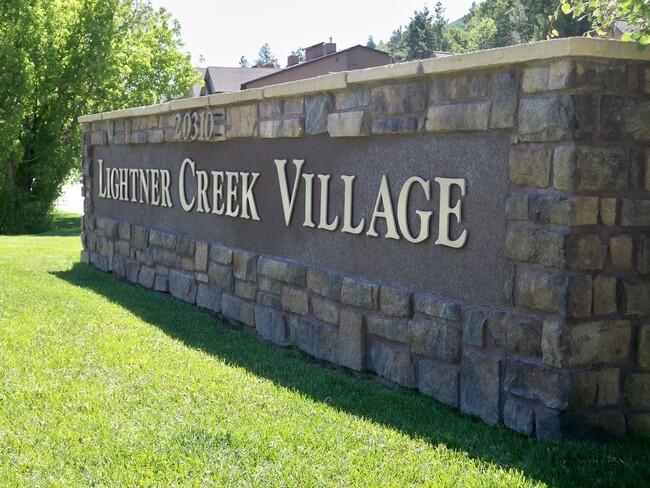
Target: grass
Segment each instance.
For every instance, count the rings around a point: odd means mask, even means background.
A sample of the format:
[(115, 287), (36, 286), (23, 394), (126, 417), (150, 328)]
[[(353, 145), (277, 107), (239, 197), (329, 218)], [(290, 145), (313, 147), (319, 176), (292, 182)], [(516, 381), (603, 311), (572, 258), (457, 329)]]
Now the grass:
[(313, 361), (297, 351), (283, 351), (254, 339), (247, 331), (233, 328), (192, 306), (117, 280), (112, 276), (79, 263), (78, 216), (56, 214), (56, 231), (37, 236), (0, 236), (0, 486), (492, 486), (645, 486), (650, 476), (650, 441), (632, 438), (607, 444), (537, 442), (502, 428), (491, 428), (415, 392), (399, 388), (388, 388)]

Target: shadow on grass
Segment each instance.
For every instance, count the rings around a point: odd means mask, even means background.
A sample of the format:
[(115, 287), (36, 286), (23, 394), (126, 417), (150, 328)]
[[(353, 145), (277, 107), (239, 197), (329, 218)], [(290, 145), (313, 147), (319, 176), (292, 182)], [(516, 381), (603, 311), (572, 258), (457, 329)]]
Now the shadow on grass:
[(168, 295), (156, 293), (119, 280), (113, 276), (79, 263), (69, 270), (53, 274), (74, 285), (89, 289), (124, 307), (147, 322), (156, 326), (173, 338), (183, 341), (188, 346), (209, 353), (232, 365), (242, 367), (253, 373), (341, 410), (392, 428), (435, 446), (441, 444), (451, 449), (465, 452), (472, 458), (495, 464), (505, 469), (520, 470), (528, 479), (554, 486), (645, 486), (650, 476), (650, 442), (646, 439), (626, 439), (607, 444), (585, 443), (554, 443), (531, 440), (501, 427), (492, 428), (416, 392), (402, 388), (387, 388), (369, 380), (358, 379), (344, 369), (325, 366), (294, 350), (281, 350), (253, 338), (247, 330), (234, 328), (193, 306), (174, 299)]
[(52, 220), (51, 229), (38, 235), (46, 236), (65, 237), (77, 236), (81, 234), (81, 215), (60, 211), (55, 209), (51, 214)]

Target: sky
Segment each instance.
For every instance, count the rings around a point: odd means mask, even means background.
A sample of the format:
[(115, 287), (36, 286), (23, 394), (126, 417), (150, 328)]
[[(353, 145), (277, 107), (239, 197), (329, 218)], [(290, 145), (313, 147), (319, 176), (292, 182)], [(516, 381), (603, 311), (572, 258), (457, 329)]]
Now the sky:
[[(201, 66), (238, 66), (240, 58), (244, 55), (250, 63), (255, 60), (262, 45), (267, 42), (282, 67), (286, 66), (287, 56), (294, 50), (300, 47), (304, 48), (320, 42), (328, 42), (330, 37), (339, 50), (360, 44), (365, 45), (370, 34), (377, 44), (380, 40), (388, 41), (393, 30), (408, 23), (415, 10), (420, 10), (426, 5), (432, 13), (436, 1), (415, 0), (230, 0), (151, 0), (153, 7), (165, 7), (180, 22), (185, 48), (192, 56), (192, 63), (198, 66), (200, 54), (205, 59)], [(469, 12), (472, 0), (442, 0), (446, 18), (452, 22)]]

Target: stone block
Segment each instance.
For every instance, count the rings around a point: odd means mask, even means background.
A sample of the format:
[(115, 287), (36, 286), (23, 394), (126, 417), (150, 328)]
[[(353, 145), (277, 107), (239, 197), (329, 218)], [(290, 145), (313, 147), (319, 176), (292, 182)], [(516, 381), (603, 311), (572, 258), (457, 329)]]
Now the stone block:
[(417, 386), (415, 379), (415, 369), (410, 355), (404, 346), (394, 345), (377, 341), (373, 341), (371, 345), (370, 352), (373, 369), (378, 375), (401, 385), (412, 388)]
[[(118, 254), (114, 257), (113, 262), (113, 273), (117, 276), (123, 279), (126, 278), (126, 260), (124, 256)], [(90, 254), (86, 251), (82, 251), (82, 253), (85, 253), (86, 257), (82, 256), (82, 261), (86, 264), (90, 264)]]
[(420, 293), (416, 293), (414, 299), (414, 307), (416, 311), (434, 317), (442, 318), (453, 321), (459, 321), (461, 316), (461, 308), (460, 304), (432, 295), (428, 295)]
[(564, 324), (553, 321), (545, 321), (543, 326), (542, 339), (542, 345), (543, 359), (545, 363), (558, 368), (581, 366), (592, 366), (598, 364), (622, 363), (628, 360), (630, 356), (631, 340), (632, 332), (630, 322), (626, 320), (611, 320), (573, 324)]
[(402, 117), (384, 118), (380, 117), (373, 120), (371, 130), (373, 134), (391, 134), (415, 132), (419, 127), (419, 121), (417, 117)]
[(146, 132), (147, 143), (152, 144), (162, 143), (165, 142), (165, 131), (160, 129), (156, 129), (154, 130), (150, 130)]
[(438, 105), (433, 105), (429, 107), (425, 128), (426, 132), (444, 132), (467, 131), (487, 131), (489, 126), (489, 121), (492, 103), (491, 101), (480, 101), (476, 102), (472, 102)]
[(512, 72), (504, 72), (496, 75), (493, 82), (492, 95), (492, 109), (490, 119), (490, 128), (497, 129), (512, 128), (516, 126), (516, 119), (518, 96), (518, 82), (516, 73)]
[(233, 260), (233, 251), (230, 249), (222, 246), (216, 245), (212, 245), (210, 248), (210, 260), (217, 263), (225, 265), (232, 264)]
[(639, 327), (637, 351), (637, 363), (639, 367), (646, 368), (650, 368), (650, 324), (644, 324)]
[(627, 189), (629, 185), (631, 162), (631, 154), (629, 149), (624, 147), (611, 147), (562, 145), (555, 148), (554, 157), (554, 185), (556, 189), (573, 191), (592, 190), (620, 190)]
[(209, 284), (209, 278), (207, 272), (195, 272), (195, 278), (198, 284), (199, 283)]
[(622, 226), (631, 227), (641, 226), (645, 227), (650, 226), (650, 200), (638, 200), (626, 199), (622, 199), (620, 222)]
[(366, 106), (370, 104), (370, 89), (354, 89), (335, 93), (335, 105), (338, 110), (344, 110)]
[(537, 439), (544, 441), (558, 441), (563, 439), (561, 419), (560, 412), (553, 410), (542, 408), (538, 408), (535, 417), (535, 428)]
[(379, 86), (372, 89), (370, 93), (370, 107), (373, 114), (391, 115), (418, 112), (424, 111), (426, 107), (426, 94), (427, 88), (425, 83), (415, 83)]
[(155, 273), (154, 268), (147, 266), (142, 266), (140, 272), (138, 276), (138, 284), (146, 288), (153, 288), (154, 283)]
[(380, 287), (380, 309), (383, 314), (387, 316), (409, 318), (411, 315), (411, 303), (412, 295), (408, 290), (385, 286)]
[(271, 293), (267, 293), (262, 291), (258, 291), (257, 296), (257, 302), (261, 305), (272, 308), (278, 310), (282, 311), (282, 301), (281, 296), (276, 295)]
[(157, 247), (163, 249), (171, 250), (175, 250), (177, 237), (175, 235), (170, 233), (159, 231), (152, 229), (149, 236), (149, 245)]
[(508, 354), (521, 354), (534, 357), (541, 357), (542, 352), (541, 347), (542, 323), (538, 320), (532, 318), (515, 315), (511, 313), (496, 311), (491, 311), (488, 316), (488, 331), (493, 343), (497, 347), (501, 348)]
[(149, 233), (148, 229), (143, 227), (137, 226), (132, 226), (132, 243), (135, 249), (139, 249), (141, 250), (146, 248), (149, 244)]
[(368, 333), (396, 342), (406, 343), (409, 341), (410, 333), (409, 324), (408, 320), (388, 318), (380, 316), (368, 316), (367, 321)]
[(506, 218), (509, 220), (528, 220), (529, 216), (529, 195), (527, 194), (510, 193), (506, 198), (505, 209)]
[[(142, 131), (136, 132), (135, 131), (131, 133), (130, 139), (130, 143), (133, 144), (146, 144), (147, 142), (147, 132)], [(129, 140), (128, 137), (128, 132), (127, 134), (127, 144)]]
[(441, 321), (422, 321), (418, 320), (409, 322), (410, 336), (410, 348), (413, 353), (456, 365), (459, 361), (461, 345), (461, 337), (462, 333), (459, 327), (453, 326)]
[(568, 280), (566, 317), (587, 317), (591, 315), (593, 296), (593, 281), (591, 275), (570, 275)]
[(209, 245), (204, 242), (197, 242), (196, 244), (194, 258), (194, 267), (196, 271), (206, 272), (208, 268), (209, 249)]
[(196, 245), (196, 242), (192, 239), (187, 238), (178, 236), (176, 244), (175, 251), (184, 256), (190, 257), (194, 257)]
[(633, 408), (642, 408), (647, 409), (650, 405), (650, 372), (643, 373), (634, 373), (628, 374), (625, 380), (624, 391), (625, 397), (628, 405)]
[(181, 267), (181, 258), (174, 252), (165, 249), (153, 247), (150, 251), (146, 250), (141, 252), (137, 251), (136, 255), (138, 259), (148, 264), (148, 259), (153, 259), (154, 263), (174, 268)]
[(532, 66), (525, 69), (522, 82), (522, 88), (525, 93), (537, 93), (562, 89), (568, 87), (574, 70), (574, 65), (572, 60), (563, 60), (557, 60), (545, 66)]
[(306, 278), (307, 272), (304, 266), (261, 256), (258, 258), (257, 270), (258, 274), (285, 283), (300, 287), (306, 287)]
[(261, 138), (293, 138), (303, 136), (305, 129), (305, 119), (301, 118), (297, 118), (274, 120), (265, 120), (260, 122), (259, 130)]
[(624, 307), (627, 314), (637, 314), (642, 316), (646, 316), (650, 315), (650, 280), (646, 279), (630, 279), (628, 280), (623, 280), (624, 303)]
[(282, 109), (284, 114), (289, 115), (298, 115), (304, 113), (304, 102), (303, 98), (294, 98), (292, 99), (284, 100)]
[(284, 311), (295, 313), (301, 315), (307, 315), (309, 312), (309, 294), (302, 290), (284, 286), (282, 294), (282, 307)]
[(572, 227), (574, 226), (593, 225), (598, 224), (598, 197), (568, 197), (552, 195), (533, 195), (530, 197), (529, 210), (529, 220), (536, 222), (548, 224), (554, 224)]
[(256, 301), (257, 289), (257, 284), (255, 283), (247, 282), (239, 280), (236, 280), (235, 287), (235, 295), (252, 301)]
[(334, 108), (334, 101), (332, 95), (329, 93), (320, 93), (316, 95), (307, 96), (305, 99), (305, 112), (306, 116), (305, 123), (305, 129), (307, 133), (313, 135), (325, 133), (327, 132), (328, 117)]
[(338, 325), (340, 312), (339, 307), (334, 303), (320, 298), (313, 295), (311, 300), (313, 313), (315, 318), (321, 321), (326, 322), (332, 325)]
[(531, 436), (534, 431), (535, 423), (535, 413), (533, 409), (527, 405), (510, 397), (504, 402), (503, 417), (505, 426), (511, 429), (521, 433), (527, 436)]
[(209, 282), (220, 290), (229, 293), (233, 293), (234, 289), (234, 278), (232, 268), (211, 262), (208, 268), (208, 272)]
[(331, 137), (352, 137), (365, 136), (370, 134), (370, 128), (369, 119), (363, 111), (352, 111), (354, 112), (333, 113), (328, 116), (327, 129), (328, 132)]
[(131, 224), (130, 224), (126, 222), (120, 222), (118, 228), (118, 233), (119, 239), (125, 240), (129, 241), (131, 238)]
[(170, 292), (174, 297), (189, 303), (196, 303), (197, 286), (193, 274), (187, 273), (172, 269), (169, 275), (169, 282)]
[(316, 358), (334, 363), (338, 363), (338, 329), (330, 325), (303, 317), (290, 316), (291, 335), (292, 339), (298, 348)]
[(645, 162), (644, 183), (644, 188), (646, 191), (650, 191), (650, 148), (648, 148), (645, 152)]
[(572, 270), (598, 270), (602, 269), (605, 261), (607, 250), (607, 246), (601, 242), (599, 235), (593, 234), (567, 234), (565, 241), (565, 255), (568, 268)]
[(355, 312), (344, 309), (340, 311), (339, 325), (338, 346), (339, 355), (338, 364), (360, 372), (365, 368), (365, 356), (366, 346), (365, 335), (363, 325), (363, 316)]
[(462, 412), (477, 416), (490, 425), (495, 425), (499, 420), (500, 365), (500, 361), (482, 356), (468, 349), (463, 351), (461, 362), (460, 379), (460, 407)]
[(150, 129), (157, 128), (159, 123), (158, 116), (151, 115), (149, 116), (142, 116), (131, 119), (132, 126), (132, 130), (137, 131), (145, 131)]
[(287, 346), (290, 344), (285, 317), (282, 313), (277, 312), (272, 309), (257, 305), (259, 306), (255, 307), (255, 326), (258, 334), (272, 343), (283, 346)]
[(343, 278), (341, 290), (341, 303), (371, 310), (378, 310), (378, 294), (379, 288), (377, 285), (367, 282), (345, 277), (347, 278)]
[(616, 198), (601, 198), (599, 202), (599, 209), (600, 221), (603, 225), (608, 226), (614, 226), (616, 223)]
[(234, 274), (236, 278), (249, 281), (257, 281), (257, 262), (258, 256), (252, 253), (241, 251), (234, 251), (233, 258), (233, 264)]
[(485, 325), (487, 320), (483, 311), (481, 310), (467, 310), (464, 315), (463, 328), (463, 342), (479, 347), (483, 347), (484, 343)]
[(221, 292), (218, 288), (201, 283), (199, 283), (197, 289), (196, 302), (199, 307), (207, 309), (217, 313), (221, 311)]
[(632, 263), (632, 252), (633, 244), (631, 236), (624, 234), (610, 237), (609, 244), (609, 252), (612, 263), (616, 268), (623, 269), (627, 269), (631, 267)]
[(96, 146), (101, 146), (108, 145), (108, 136), (107, 132), (103, 131), (92, 131), (91, 134), (91, 145)]
[(637, 248), (638, 252), (637, 268), (640, 274), (646, 274), (650, 273), (650, 236), (642, 235)]
[(510, 180), (514, 185), (541, 188), (547, 188), (549, 184), (551, 161), (551, 157), (552, 153), (550, 148), (534, 148), (532, 149), (511, 149), (509, 157), (509, 168)]
[(258, 113), (258, 105), (253, 105), (231, 106), (227, 111), (227, 115), (229, 123), (226, 133), (228, 139), (244, 137), (252, 137), (257, 135)]
[(620, 370), (617, 368), (611, 368), (598, 371), (582, 371), (571, 374), (571, 388), (569, 398), (569, 409), (579, 409), (597, 406), (614, 405), (619, 402), (620, 380)]
[(600, 117), (601, 137), (606, 140), (629, 140), (650, 141), (650, 99), (647, 97), (641, 98), (628, 96), (610, 95), (603, 95), (601, 99), (600, 112)]
[(280, 296), (282, 294), (282, 290), (284, 285), (280, 282), (258, 275), (258, 286), (260, 290), (266, 292)]
[(432, 397), (441, 402), (454, 407), (458, 407), (459, 403), (459, 373), (457, 369), (446, 365), (441, 365), (433, 361), (421, 358), (418, 362), (418, 389), (424, 394)]
[(519, 268), (517, 272), (515, 284), (515, 300), (517, 305), (529, 308), (567, 315), (567, 299), (568, 277), (564, 275), (549, 273), (544, 271), (531, 269)]
[(165, 293), (169, 292), (169, 277), (165, 275), (160, 275), (156, 274), (155, 279), (154, 286), (154, 291), (165, 292)]
[(518, 114), (519, 134), (522, 142), (538, 142), (572, 140), (592, 137), (595, 115), (594, 103), (591, 96), (575, 95), (564, 95), (562, 96), (541, 96), (530, 98), (522, 98), (520, 101)]
[(597, 315), (606, 314), (616, 312), (617, 308), (616, 297), (616, 287), (617, 281), (615, 277), (596, 276), (593, 280), (593, 306), (594, 314)]
[(259, 104), (259, 113), (260, 117), (273, 117), (282, 115), (282, 99), (275, 99), (273, 100), (265, 101)]
[(484, 97), (487, 96), (488, 80), (487, 76), (483, 74), (478, 75), (458, 76), (453, 77), (436, 79), (431, 82), (429, 93), (432, 100), (458, 99)]
[(505, 252), (507, 257), (512, 260), (517, 261), (542, 264), (547, 267), (564, 268), (566, 263), (564, 252), (564, 247), (566, 236), (555, 232), (530, 227), (514, 226), (507, 227)]
[(310, 291), (329, 299), (337, 301), (340, 300), (343, 278), (340, 274), (322, 271), (311, 268), (308, 268), (306, 278), (307, 286)]
[(526, 362), (509, 357), (506, 362), (506, 367), (504, 379), (504, 390), (518, 396), (542, 403), (549, 408), (564, 409), (569, 405), (570, 385), (570, 378), (568, 374), (553, 368), (544, 367), (538, 364)]
[(222, 311), (223, 315), (232, 320), (240, 322), (251, 327), (255, 327), (255, 311), (256, 305), (229, 294), (223, 293), (222, 296)]

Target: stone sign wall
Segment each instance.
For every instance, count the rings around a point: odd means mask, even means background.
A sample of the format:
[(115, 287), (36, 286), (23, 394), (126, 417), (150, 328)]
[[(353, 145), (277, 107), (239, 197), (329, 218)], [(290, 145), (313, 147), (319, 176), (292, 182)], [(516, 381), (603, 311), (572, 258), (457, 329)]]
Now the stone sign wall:
[(163, 292), (247, 325), (261, 337), (278, 345), (293, 345), (318, 358), (358, 371), (369, 371), (481, 418), (542, 439), (605, 437), (650, 432), (650, 56), (623, 42), (582, 39), (567, 39), (329, 75), (305, 81), (82, 117), (85, 202), (82, 261), (144, 287)]

